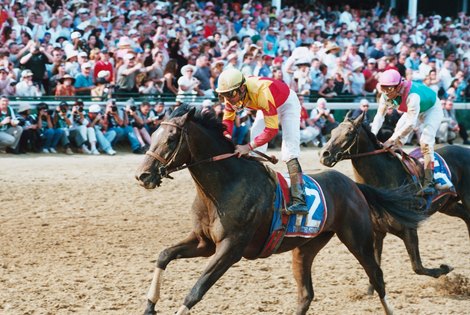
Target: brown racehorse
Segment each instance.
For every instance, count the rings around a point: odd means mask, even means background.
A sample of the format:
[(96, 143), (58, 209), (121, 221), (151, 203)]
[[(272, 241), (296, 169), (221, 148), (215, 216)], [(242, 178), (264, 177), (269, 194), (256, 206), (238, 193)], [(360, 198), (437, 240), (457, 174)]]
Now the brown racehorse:
[[(391, 188), (412, 182), (411, 176), (406, 172), (398, 158), (394, 155), (386, 152), (368, 126), (363, 124), (363, 114), (354, 120), (347, 117), (337, 128), (332, 131), (330, 140), (323, 148), (320, 154), (320, 160), (322, 164), (332, 167), (338, 162), (344, 159), (351, 159), (357, 181), (381, 188)], [(470, 233), (470, 150), (464, 147), (451, 145), (437, 149), (436, 152), (444, 158), (450, 168), (452, 180), (457, 192), (457, 196), (444, 196), (433, 203), (428, 211), (429, 216), (438, 211), (451, 216), (455, 216), (464, 220)], [(377, 260), (380, 264), (383, 240), (387, 232), (394, 234), (403, 240), (411, 260), (413, 270), (418, 274), (438, 277), (451, 271), (453, 269), (446, 265), (442, 265), (438, 268), (425, 268), (422, 264), (420, 256), (417, 232), (416, 228), (405, 226), (395, 221), (390, 221), (389, 224), (373, 226), (376, 231), (375, 247)]]
[[(174, 171), (186, 166), (195, 182), (197, 193), (192, 206), (193, 229), (187, 238), (161, 252), (157, 260), (155, 272), (148, 294), (148, 302), (145, 314), (155, 314), (155, 306), (160, 297), (160, 290), (163, 272), (173, 259), (212, 256), (207, 266), (185, 299), (177, 314), (187, 314), (194, 305), (199, 302), (211, 287), (231, 266), (243, 258), (252, 259), (258, 258), (268, 235), (273, 215), (276, 181), (274, 173), (258, 161), (233, 156), (234, 144), (223, 136), (223, 125), (212, 116), (198, 112), (185, 105), (176, 109), (169, 120), (163, 123), (152, 136), (152, 143), (142, 163), (136, 173), (136, 178), (143, 187), (152, 189), (161, 184), (162, 178)], [(323, 231), (315, 238), (284, 238), (276, 253), (293, 251), (293, 269), (298, 288), (298, 302), (296, 314), (306, 314), (314, 295), (311, 274), (312, 263), (317, 254), (335, 234), (363, 266), (373, 287), (377, 291), (386, 314), (393, 314), (386, 297), (382, 271), (374, 258), (373, 247), (373, 234), (371, 218), (375, 220), (388, 220), (392, 217), (403, 224), (415, 227), (424, 218), (422, 214), (408, 210), (415, 200), (411, 194), (404, 194), (404, 190), (379, 190), (366, 185), (357, 184), (339, 172), (329, 171), (311, 176), (321, 185), (329, 212)], [(214, 159), (221, 156), (230, 157), (222, 159)]]

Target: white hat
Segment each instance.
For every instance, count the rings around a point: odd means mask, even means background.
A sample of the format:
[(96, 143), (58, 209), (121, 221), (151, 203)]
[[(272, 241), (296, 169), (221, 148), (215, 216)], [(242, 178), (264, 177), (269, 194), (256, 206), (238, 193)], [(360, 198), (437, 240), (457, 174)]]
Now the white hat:
[(181, 69), (181, 74), (183, 74), (184, 75), (187, 71), (191, 69), (193, 72), (193, 74), (196, 70), (196, 67), (192, 65), (188, 64), (184, 66)]
[(130, 60), (136, 57), (135, 55), (131, 53), (128, 53), (124, 55), (124, 59), (126, 60)]
[(310, 66), (311, 65), (308, 59), (306, 58), (299, 58), (299, 59), (295, 61), (295, 65), (297, 66), (302, 65), (306, 65)]
[(73, 40), (81, 37), (81, 33), (77, 31), (75, 31), (71, 33), (71, 39)]
[(98, 72), (97, 77), (100, 78), (106, 78), (110, 75), (110, 71), (106, 70), (102, 70)]
[(82, 64), (81, 67), (83, 69), (87, 68), (91, 68), (92, 67), (91, 63), (87, 62), (86, 62)]
[(359, 104), (362, 105), (368, 105), (369, 103), (370, 102), (366, 99), (365, 98), (361, 99)]
[(98, 113), (102, 110), (101, 109), (100, 105), (96, 104), (91, 104), (93, 105), (90, 105), (88, 110), (89, 110), (90, 113)]
[(77, 57), (78, 56), (78, 52), (75, 50), (69, 50), (67, 51), (66, 52), (66, 58), (67, 60), (73, 57)]
[(313, 45), (317, 47), (321, 47), (324, 45), (319, 41), (315, 41), (314, 40)]
[(131, 29), (128, 33), (129, 36), (131, 36), (139, 33), (138, 32), (136, 29)]
[(317, 107), (319, 104), (323, 104), (322, 103), (326, 105), (327, 103), (326, 99), (322, 97), (320, 99), (319, 97), (316, 103), (317, 103)]
[(375, 64), (377, 62), (375, 58), (369, 58), (367, 62), (368, 63), (374, 63)]
[(233, 59), (237, 59), (238, 57), (236, 53), (232, 53), (227, 56), (227, 60), (229, 61)]
[(359, 61), (355, 61), (353, 62), (351, 67), (353, 71), (354, 71), (359, 68), (363, 67), (365, 65), (361, 62)]
[(31, 108), (31, 106), (30, 105), (26, 103), (22, 103), (22, 105), (21, 103), (18, 109), (18, 113), (24, 112), (24, 111), (32, 109)]
[(33, 76), (33, 72), (29, 69), (24, 70), (21, 74), (22, 79), (23, 78), (31, 76)]
[(428, 57), (426, 53), (424, 53), (420, 56), (420, 60), (424, 60), (427, 56)]
[(85, 8), (81, 8), (76, 12), (79, 14), (84, 14), (89, 13), (89, 10)]
[(77, 24), (77, 29), (84, 30), (89, 26), (91, 26), (91, 24), (89, 20), (88, 20), (86, 21), (85, 21), (81, 23), (78, 26)]
[(81, 57), (88, 58), (88, 54), (86, 52), (82, 51), (83, 52), (78, 53), (78, 56)]

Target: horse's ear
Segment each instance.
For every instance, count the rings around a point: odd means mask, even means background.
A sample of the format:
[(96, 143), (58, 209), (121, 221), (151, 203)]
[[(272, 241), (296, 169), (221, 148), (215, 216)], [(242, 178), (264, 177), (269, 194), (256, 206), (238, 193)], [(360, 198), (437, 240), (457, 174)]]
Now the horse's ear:
[(362, 124), (363, 121), (365, 116), (365, 112), (363, 111), (354, 121), (353, 123), (357, 126), (361, 124)]
[(352, 110), (349, 110), (346, 114), (344, 120), (342, 121), (346, 122), (350, 120), (352, 115)]
[(189, 121), (193, 119), (195, 115), (196, 109), (195, 107), (192, 107), (187, 113), (185, 116), (186, 116), (185, 121)]

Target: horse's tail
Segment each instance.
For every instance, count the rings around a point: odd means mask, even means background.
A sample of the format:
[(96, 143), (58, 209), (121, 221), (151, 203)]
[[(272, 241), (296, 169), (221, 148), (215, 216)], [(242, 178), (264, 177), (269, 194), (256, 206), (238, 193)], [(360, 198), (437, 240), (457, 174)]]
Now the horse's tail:
[(356, 183), (368, 202), (373, 213), (378, 220), (385, 219), (386, 221), (386, 213), (406, 227), (416, 229), (419, 223), (428, 218), (428, 216), (425, 211), (421, 211), (424, 199), (416, 197), (413, 193), (414, 190), (409, 187), (409, 185), (404, 185), (397, 188), (388, 189), (376, 188), (364, 184)]

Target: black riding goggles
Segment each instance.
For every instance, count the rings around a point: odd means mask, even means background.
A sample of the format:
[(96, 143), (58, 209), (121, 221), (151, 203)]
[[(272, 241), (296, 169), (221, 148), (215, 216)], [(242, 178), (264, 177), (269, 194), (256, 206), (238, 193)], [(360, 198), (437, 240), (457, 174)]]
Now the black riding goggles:
[(240, 95), (241, 95), (241, 93), (240, 88), (238, 88), (227, 92), (219, 93), (219, 96), (227, 99), (231, 99), (236, 97)]

